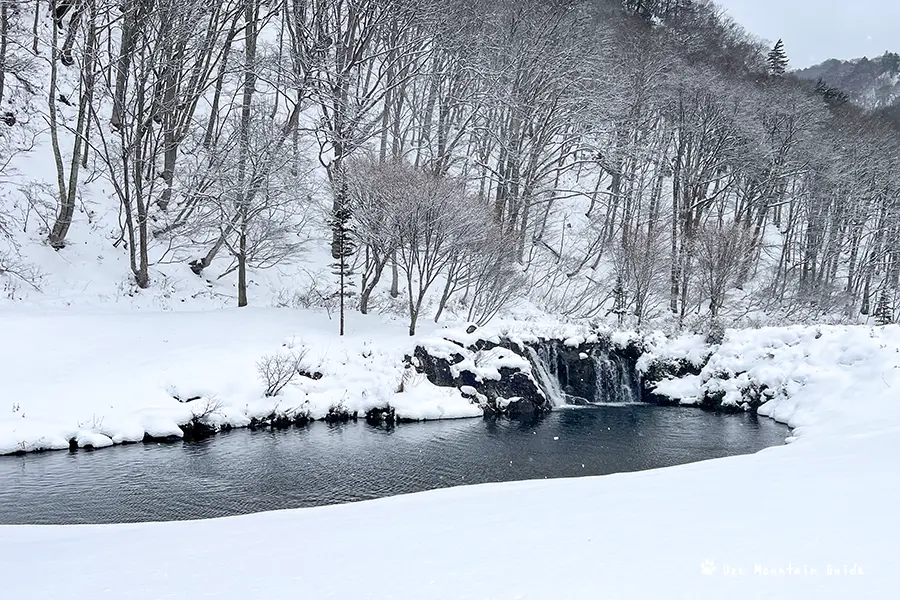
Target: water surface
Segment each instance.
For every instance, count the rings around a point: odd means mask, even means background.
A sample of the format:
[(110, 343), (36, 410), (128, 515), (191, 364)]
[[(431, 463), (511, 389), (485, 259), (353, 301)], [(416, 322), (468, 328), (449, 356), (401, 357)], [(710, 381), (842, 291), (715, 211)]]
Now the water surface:
[(317, 422), (303, 428), (280, 431), (238, 430), (195, 443), (127, 445), (93, 451), (59, 452), (0, 457), (0, 523), (99, 523), (191, 519), (348, 502), (451, 486), (489, 482), (594, 475), (643, 470), (751, 452), (782, 443), (789, 430), (771, 420), (746, 414), (715, 414), (693, 409), (629, 405), (558, 410), (536, 422), (471, 419), (373, 427), (363, 422), (330, 425)]

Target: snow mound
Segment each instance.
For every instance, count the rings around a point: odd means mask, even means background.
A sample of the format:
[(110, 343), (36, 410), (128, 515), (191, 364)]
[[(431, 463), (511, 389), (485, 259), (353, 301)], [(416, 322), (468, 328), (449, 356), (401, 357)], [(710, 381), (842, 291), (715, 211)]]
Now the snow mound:
[[(762, 404), (757, 411), (795, 428), (795, 436), (806, 436), (814, 432), (871, 428), (873, 415), (893, 414), (898, 407), (900, 384), (900, 326), (875, 327), (855, 326), (795, 326), (752, 330), (728, 330), (724, 342), (718, 346), (703, 345), (698, 337), (655, 344), (652, 359), (692, 359), (708, 354), (709, 358), (699, 374), (661, 381), (654, 392), (686, 404), (695, 404), (705, 395), (720, 394), (724, 406), (740, 407), (746, 405), (746, 392), (751, 389), (762, 394)], [(638, 362), (646, 365), (651, 358), (645, 356)]]

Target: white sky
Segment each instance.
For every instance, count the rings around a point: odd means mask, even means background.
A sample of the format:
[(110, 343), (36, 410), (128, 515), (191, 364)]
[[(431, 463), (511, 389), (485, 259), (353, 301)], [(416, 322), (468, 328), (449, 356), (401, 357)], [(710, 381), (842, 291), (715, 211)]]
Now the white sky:
[(802, 68), (833, 58), (844, 59), (879, 56), (887, 50), (900, 53), (900, 0), (714, 0), (730, 13), (733, 18), (752, 33), (772, 42), (782, 37), (792, 68)]

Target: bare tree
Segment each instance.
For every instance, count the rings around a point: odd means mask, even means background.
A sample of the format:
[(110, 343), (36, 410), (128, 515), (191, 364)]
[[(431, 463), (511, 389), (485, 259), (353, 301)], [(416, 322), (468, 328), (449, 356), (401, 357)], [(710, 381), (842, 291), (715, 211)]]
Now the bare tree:
[(709, 301), (709, 310), (711, 318), (716, 319), (724, 303), (726, 290), (736, 283), (742, 268), (743, 260), (748, 248), (748, 232), (741, 224), (733, 224), (724, 228), (715, 227), (707, 225), (701, 226), (695, 234), (693, 251), (696, 257), (696, 274), (701, 292)]
[(359, 309), (362, 314), (368, 314), (370, 298), (380, 281), (385, 268), (395, 256), (400, 244), (399, 223), (402, 216), (399, 212), (411, 202), (404, 195), (416, 192), (411, 186), (409, 169), (396, 162), (382, 163), (366, 160), (356, 160), (348, 164), (347, 189), (348, 200), (353, 216), (355, 237), (362, 244), (364, 259), (360, 293)]
[(409, 328), (410, 336), (415, 334), (417, 322), (427, 293), (438, 277), (444, 274), (456, 256), (459, 249), (470, 244), (473, 231), (477, 231), (477, 223), (485, 219), (485, 211), (473, 196), (467, 194), (462, 182), (427, 174), (418, 174), (410, 178), (414, 193), (406, 195), (407, 202), (402, 211), (398, 226), (399, 249), (398, 258), (400, 268), (406, 278), (408, 307), (410, 319)]
[(59, 205), (57, 216), (49, 234), (49, 244), (56, 249), (63, 248), (74, 215), (83, 145), (93, 100), (95, 74), (95, 54), (96, 38), (93, 34), (87, 36), (82, 59), (77, 118), (75, 127), (70, 131), (74, 138), (67, 172), (64, 162), (60, 140), (60, 131), (59, 112), (57, 102), (61, 100), (68, 102), (58, 89), (58, 61), (67, 64), (75, 64), (71, 55), (74, 33), (78, 28), (82, 11), (87, 10), (89, 23), (93, 24), (97, 17), (96, 0), (84, 0), (84, 7), (80, 2), (69, 22), (70, 34), (67, 38), (62, 54), (58, 48), (59, 30), (61, 19), (54, 18), (52, 28), (52, 45), (50, 59), (50, 81), (48, 101), (49, 113), (48, 117), (52, 145), (56, 168)]
[(298, 375), (305, 370), (305, 359), (308, 353), (308, 348), (302, 347), (298, 350), (290, 349), (286, 352), (279, 352), (271, 355), (267, 355), (257, 362), (257, 369), (259, 377), (265, 386), (264, 396), (269, 397), (277, 396)]

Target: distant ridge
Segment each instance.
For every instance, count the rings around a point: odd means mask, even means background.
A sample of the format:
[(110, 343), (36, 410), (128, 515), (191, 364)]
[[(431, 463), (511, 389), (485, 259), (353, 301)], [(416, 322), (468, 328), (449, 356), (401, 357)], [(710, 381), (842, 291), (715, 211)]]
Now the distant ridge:
[(900, 101), (900, 54), (886, 51), (882, 56), (870, 59), (865, 57), (851, 60), (830, 59), (820, 64), (793, 72), (800, 78), (815, 81), (821, 79), (829, 86), (844, 91), (852, 102), (870, 110), (875, 110), (897, 105)]

